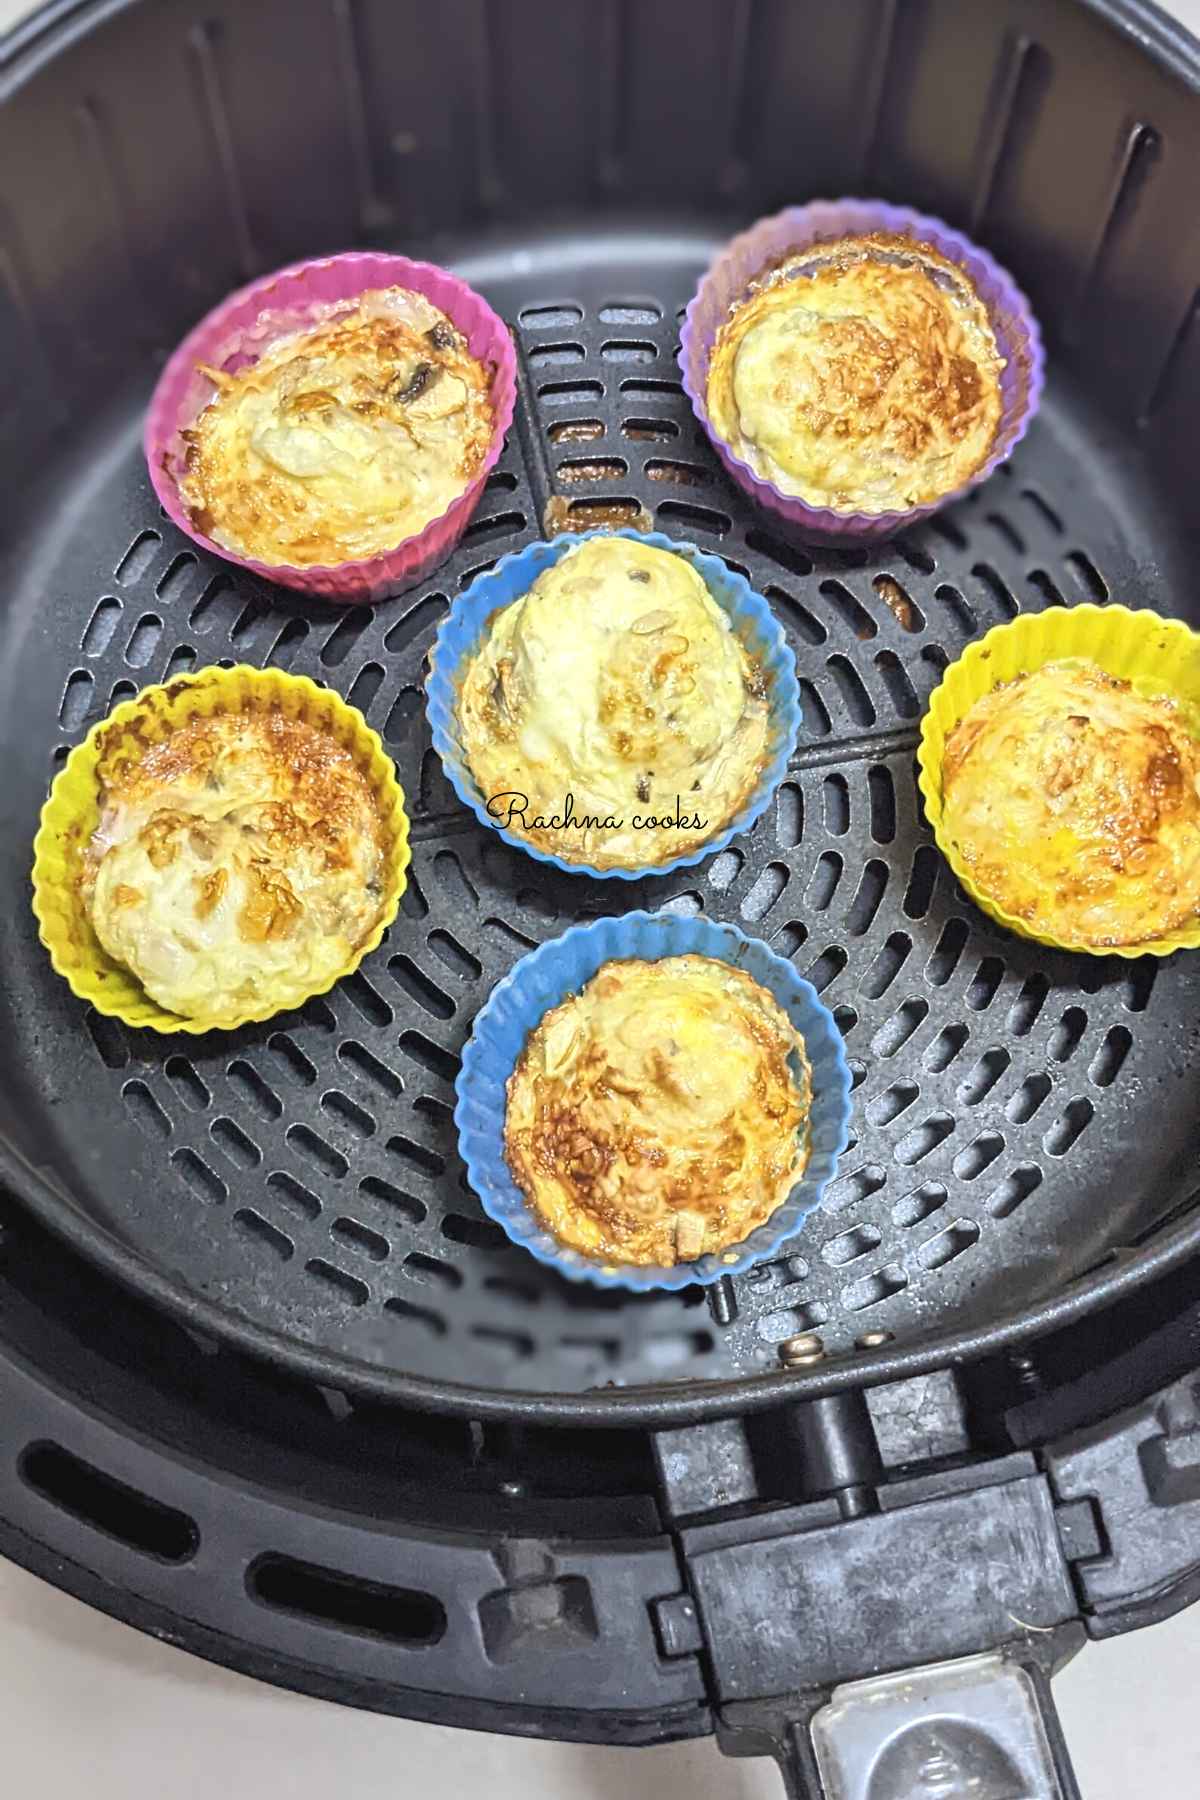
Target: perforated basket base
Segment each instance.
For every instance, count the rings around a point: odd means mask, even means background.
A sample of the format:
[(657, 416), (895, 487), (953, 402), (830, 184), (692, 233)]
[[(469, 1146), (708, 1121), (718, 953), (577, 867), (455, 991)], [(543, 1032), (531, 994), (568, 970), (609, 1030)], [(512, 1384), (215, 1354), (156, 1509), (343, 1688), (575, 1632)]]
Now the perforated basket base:
[[(839, 553), (786, 543), (723, 478), (682, 397), (674, 358), (678, 316), (712, 245), (667, 226), (660, 231), (496, 247), (455, 265), (519, 325), (524, 385), (519, 421), (464, 546), (426, 588), (375, 610), (319, 608), (196, 553), (160, 515), (140, 461), (137, 432), (150, 381), (63, 458), (30, 526), (22, 580), (0, 605), (4, 778), (3, 1058), (8, 1146), (49, 1175), (60, 1198), (39, 1202), (61, 1230), (82, 1214), (189, 1290), (314, 1349), (462, 1382), (546, 1391), (740, 1374), (773, 1365), (778, 1339), (814, 1327), (835, 1351), (880, 1328), (908, 1341), (937, 1324), (977, 1322), (1052, 1291), (1136, 1240), (1187, 1197), (1200, 1090), (1196, 1059), (1200, 958), (1112, 963), (1054, 955), (995, 931), (958, 893), (920, 818), (912, 759), (924, 697), (965, 641), (1021, 609), (1105, 597), (1181, 611), (1189, 594), (1180, 544), (1141, 479), (1139, 457), (1052, 381), (1043, 415), (1015, 460), (965, 503), (892, 545)], [(841, 1176), (786, 1258), (711, 1291), (641, 1299), (568, 1285), (506, 1243), (465, 1187), (450, 1118), (457, 1057), (487, 990), (525, 949), (587, 913), (659, 904), (731, 918), (793, 958), (838, 1014), (856, 1077), (855, 1139)], [(49, 776), (95, 718), (146, 681), (221, 658), (278, 663), (335, 684), (384, 732), (415, 818), (413, 871), (402, 917), (361, 973), (297, 1015), (185, 1045), (124, 1030), (78, 1006), (39, 948), (28, 906), (29, 848)], [(608, 518), (646, 523), (720, 551), (772, 599), (799, 657), (807, 724), (776, 810), (714, 862), (619, 891), (538, 867), (473, 823), (442, 780), (422, 716), (423, 660), (445, 606), (481, 566), (540, 533), (547, 518), (578, 528)]]

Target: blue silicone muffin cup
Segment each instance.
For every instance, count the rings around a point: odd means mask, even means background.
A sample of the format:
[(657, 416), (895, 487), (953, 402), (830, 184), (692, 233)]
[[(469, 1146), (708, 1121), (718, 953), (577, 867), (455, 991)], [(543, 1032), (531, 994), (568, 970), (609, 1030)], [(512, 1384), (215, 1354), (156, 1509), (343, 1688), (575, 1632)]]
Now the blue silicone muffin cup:
[[(615, 533), (564, 534), (548, 542), (539, 541), (506, 556), (471, 584), (443, 619), (432, 649), (426, 687), (428, 716), (433, 743), (453, 788), (478, 819), (529, 856), (562, 870), (601, 879), (639, 880), (693, 865), (719, 852), (763, 814), (782, 780), (799, 731), (801, 713), (794, 655), (768, 603), (718, 557), (665, 535), (625, 529)], [(458, 692), (466, 661), (479, 647), (492, 614), (524, 595), (536, 579), (576, 546), (595, 536), (625, 536), (683, 557), (693, 564), (748, 651), (757, 658), (767, 678), (769, 698), (768, 757), (755, 788), (734, 817), (697, 849), (666, 862), (637, 867), (603, 869), (541, 850), (491, 817), (463, 750), (458, 727)]]
[[(568, 1278), (637, 1293), (706, 1284), (774, 1257), (819, 1203), (847, 1143), (851, 1106), (851, 1078), (837, 1025), (811, 985), (784, 958), (730, 924), (661, 913), (634, 912), (578, 925), (526, 955), (495, 988), (477, 1017), (456, 1084), (455, 1121), (470, 1183), (485, 1211), (515, 1243)], [(579, 990), (608, 960), (633, 958), (652, 961), (689, 953), (704, 955), (740, 967), (774, 996), (804, 1039), (811, 1070), (810, 1155), (803, 1177), (769, 1219), (741, 1242), (724, 1251), (671, 1267), (607, 1265), (560, 1244), (532, 1211), (510, 1173), (503, 1150), (508, 1081), (529, 1034), (548, 1010)]]

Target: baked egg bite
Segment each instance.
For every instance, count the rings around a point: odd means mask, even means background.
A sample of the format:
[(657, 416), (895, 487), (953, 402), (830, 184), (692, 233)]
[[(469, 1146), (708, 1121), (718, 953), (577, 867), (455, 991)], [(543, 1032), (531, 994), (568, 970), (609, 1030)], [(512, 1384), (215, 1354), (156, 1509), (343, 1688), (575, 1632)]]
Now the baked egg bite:
[(486, 455), (494, 426), (489, 369), (471, 355), (462, 333), (421, 293), (396, 287), (366, 291), (354, 299), (315, 307), (304, 325), (273, 339), (255, 360), (232, 372), (200, 364), (216, 393), (181, 436), (185, 448), (179, 493), (194, 528), (226, 549), (265, 563), (298, 567), (338, 565), (392, 550), (437, 518), (465, 491)]
[(1002, 416), (1000, 376), (1005, 365), (986, 308), (967, 272), (931, 247), (905, 235), (880, 232), (843, 238), (804, 249), (761, 275), (718, 330), (709, 361), (705, 396), (712, 425), (734, 454), (783, 493), (832, 511), (877, 514), (926, 504), (959, 489), (990, 454)]
[(1174, 699), (1149, 697), (1085, 659), (1055, 661), (995, 688), (974, 703), (946, 739), (942, 767), (943, 831), (962, 856), (981, 892), (1032, 929), (1069, 946), (1112, 947), (1146, 943), (1190, 921), (1200, 910), (1200, 746)]
[(385, 834), (375, 795), (353, 756), (330, 732), (276, 710), (219, 713), (193, 718), (131, 758), (128, 727), (109, 727), (99, 758), (100, 819), (83, 859), (81, 889), (92, 927), (106, 952), (130, 970), (157, 1004), (185, 1017), (219, 1020), (269, 1001), (279, 1008), (298, 1003), (334, 979), (375, 927), (383, 910)]
[(772, 995), (742, 970), (719, 960), (689, 953), (656, 961), (610, 960), (574, 995), (549, 1011), (530, 1034), (507, 1085), (504, 1155), (527, 1201), (559, 1242), (608, 1263), (670, 1266), (737, 1245), (785, 1200), (807, 1166), (811, 1082), (804, 1042)]
[(467, 762), (492, 818), (542, 850), (601, 869), (642, 867), (684, 856), (724, 829), (752, 793), (767, 758), (769, 705), (765, 673), (741, 642), (695, 567), (682, 556), (624, 537), (593, 537), (574, 547), (540, 575), (527, 593), (495, 613), (462, 675), (457, 708), (460, 739)]

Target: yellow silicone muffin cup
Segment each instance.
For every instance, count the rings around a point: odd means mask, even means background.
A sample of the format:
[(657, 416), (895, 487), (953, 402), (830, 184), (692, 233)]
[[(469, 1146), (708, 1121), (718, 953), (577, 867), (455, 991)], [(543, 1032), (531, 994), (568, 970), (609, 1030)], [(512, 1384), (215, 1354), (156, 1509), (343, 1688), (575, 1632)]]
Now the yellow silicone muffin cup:
[[(53, 966), (79, 998), (130, 1026), (190, 1035), (261, 1021), (331, 988), (377, 946), (397, 913), (410, 859), (408, 818), (394, 768), (379, 737), (356, 709), (309, 678), (238, 664), (231, 668), (206, 668), (145, 689), (120, 704), (75, 747), (51, 786), (34, 842), (33, 909)], [(110, 958), (97, 940), (82, 900), (79, 881), (83, 856), (99, 820), (99, 758), (134, 758), (193, 718), (235, 711), (277, 710), (328, 731), (352, 754), (371, 784), (385, 829), (385, 884), (381, 917), (371, 933), (336, 974), (299, 994), (222, 1017), (187, 1018), (157, 1005), (127, 968)]]
[(1096, 946), (1068, 941), (1031, 928), (1028, 923), (1006, 911), (977, 886), (963, 858), (943, 827), (942, 766), (946, 738), (974, 703), (998, 685), (1053, 661), (1085, 657), (1149, 698), (1167, 696), (1181, 703), (1191, 731), (1200, 737), (1200, 635), (1180, 621), (1118, 605), (1081, 605), (1024, 615), (991, 630), (946, 669), (922, 722), (918, 754), (919, 784), (935, 840), (962, 886), (979, 908), (1010, 931), (1055, 948), (1097, 956), (1165, 956), (1181, 949), (1200, 949), (1200, 918), (1161, 937), (1125, 946)]

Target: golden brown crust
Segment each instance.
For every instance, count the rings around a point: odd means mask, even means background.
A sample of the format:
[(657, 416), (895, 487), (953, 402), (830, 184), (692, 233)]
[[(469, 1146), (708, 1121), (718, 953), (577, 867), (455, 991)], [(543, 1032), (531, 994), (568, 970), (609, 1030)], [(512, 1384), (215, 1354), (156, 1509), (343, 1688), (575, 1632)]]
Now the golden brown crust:
[[(769, 708), (764, 671), (741, 643), (695, 568), (684, 557), (628, 539), (597, 537), (580, 544), (539, 577), (527, 594), (497, 612), (462, 674), (457, 707), (462, 744), (478, 787), (498, 821), (543, 850), (600, 868), (647, 867), (692, 852), (726, 826), (756, 786), (766, 758)], [(517, 816), (512, 813), (513, 795), (529, 802)]]
[(652, 963), (622, 959), (605, 964), (580, 993), (548, 1012), (527, 1040), (508, 1083), (504, 1150), (516, 1183), (558, 1240), (608, 1262), (663, 1266), (723, 1251), (763, 1223), (790, 1192), (806, 1164), (809, 1075), (802, 1041), (773, 997), (740, 969), (702, 956), (687, 955)]
[(191, 427), (181, 433), (186, 448), (180, 492), (194, 526), (223, 546), (272, 565), (329, 566), (391, 550), (441, 514), (469, 485), (487, 453), (493, 426), (488, 370), (471, 355), (463, 337), (424, 296), (397, 289), (369, 291), (354, 304), (327, 308), (309, 324), (271, 342), (256, 361), (232, 374), (205, 367), (217, 391)]
[(711, 355), (707, 387), (708, 410), (718, 432), (750, 466), (787, 492), (831, 510), (874, 512), (906, 509), (960, 488), (989, 456), (1001, 416), (1000, 373), (1004, 366), (985, 307), (966, 273), (932, 248), (907, 237), (879, 233), (844, 239), (797, 254), (763, 275), (719, 330)]
[(1128, 946), (1153, 940), (1186, 923), (1200, 910), (1200, 746), (1174, 700), (1146, 696), (1087, 661), (1056, 662), (996, 688), (976, 702), (947, 738), (942, 765), (943, 829), (962, 854), (982, 892), (1034, 930), (1082, 947)]
[(158, 1003), (189, 1017), (219, 1017), (269, 996), (283, 1005), (341, 966), (375, 926), (380, 910), (385, 829), (369, 782), (349, 751), (326, 730), (275, 709), (195, 716), (162, 739), (145, 744), (140, 721), (108, 728), (99, 741), (100, 824), (82, 862), (81, 891), (96, 933), (109, 954), (131, 969)]

